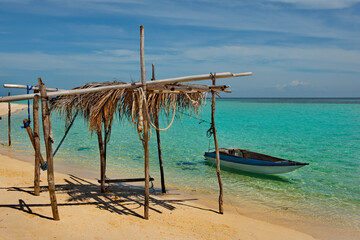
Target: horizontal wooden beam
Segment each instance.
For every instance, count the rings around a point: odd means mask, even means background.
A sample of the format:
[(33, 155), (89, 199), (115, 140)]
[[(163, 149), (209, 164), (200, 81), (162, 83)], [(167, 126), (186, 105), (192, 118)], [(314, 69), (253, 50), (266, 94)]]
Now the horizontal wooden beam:
[(199, 91), (204, 91), (208, 92), (212, 90), (217, 91), (223, 91), (230, 86), (224, 85), (209, 85), (189, 84), (182, 84), (176, 85), (170, 84), (168, 85), (162, 85), (148, 86), (148, 89), (157, 90), (169, 90), (173, 91), (177, 90), (192, 91), (190, 90)]
[[(200, 89), (196, 90), (159, 90), (149, 89), (146, 91), (157, 93), (166, 93), (179, 94), (183, 94), (188, 93), (186, 94), (199, 93), (209, 93), (213, 90), (202, 90), (204, 89), (198, 90)], [(221, 92), (230, 93), (233, 91), (227, 89), (225, 90), (224, 90)]]
[(192, 90), (183, 91), (175, 90), (161, 90), (163, 89), (157, 90), (151, 89), (147, 89), (147, 92), (159, 93), (170, 94), (184, 94), (185, 92), (189, 94), (193, 93), (206, 92), (208, 91), (205, 90), (198, 91)]
[[(51, 98), (51, 97), (71, 95), (75, 95), (82, 94), (91, 93), (110, 90), (113, 89), (120, 89), (141, 87), (143, 83), (139, 82), (135, 82), (133, 83), (128, 83), (116, 85), (112, 85), (94, 88), (93, 88), (66, 90), (54, 92), (50, 92), (46, 95)], [(212, 78), (212, 74), (204, 74), (202, 75), (197, 75), (166, 79), (150, 81), (146, 82), (147, 87), (148, 86), (166, 84), (181, 82), (187, 82), (204, 80), (208, 80)], [(5, 102), (18, 101), (30, 99), (33, 99), (36, 94), (27, 94), (23, 95), (18, 95), (6, 97), (0, 97), (0, 102)], [(216, 73), (216, 79), (225, 78), (248, 76), (252, 75), (252, 72), (234, 74), (229, 72), (223, 73)]]
[[(105, 183), (115, 183), (130, 182), (138, 182), (145, 181), (145, 178), (133, 178), (129, 179), (105, 179)], [(153, 181), (155, 179), (151, 177), (150, 176), (149, 181)], [(98, 180), (99, 183), (102, 183), (100, 182), (102, 181)]]
[[(28, 85), (24, 85), (12, 84), (3, 84), (3, 87), (6, 88), (23, 89), (27, 89), (28, 87)], [(52, 92), (61, 91), (61, 89), (53, 88), (46, 88), (47, 93), (48, 92)], [(38, 86), (33, 86), (31, 90), (35, 91), (39, 91), (40, 90)]]

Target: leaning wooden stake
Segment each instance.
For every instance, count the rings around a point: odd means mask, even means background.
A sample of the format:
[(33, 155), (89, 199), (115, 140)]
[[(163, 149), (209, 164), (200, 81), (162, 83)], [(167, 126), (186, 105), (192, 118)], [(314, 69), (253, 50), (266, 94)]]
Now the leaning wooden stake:
[[(165, 182), (164, 175), (162, 159), (161, 146), (160, 136), (159, 125), (159, 113), (157, 108), (156, 107), (155, 119), (156, 133), (157, 137), (158, 153), (159, 162), (161, 179), (161, 183), (162, 193), (165, 194), (166, 192)], [(152, 79), (150, 80), (154, 81), (155, 79), (155, 66), (156, 65), (152, 64)]]
[(50, 197), (50, 201), (52, 209), (53, 217), (54, 220), (60, 220), (55, 192), (54, 171), (53, 161), (53, 157), (52, 142), (53, 140), (50, 135), (51, 131), (50, 126), (51, 128), (51, 117), (49, 108), (48, 104), (48, 100), (45, 86), (41, 79), (42, 78), (38, 78), (41, 96), (42, 114), (43, 129), (44, 135), (44, 139), (46, 148), (47, 164), (47, 173), (48, 185)]
[(44, 163), (44, 161), (41, 154), (40, 148), (39, 127), (39, 111), (38, 113), (39, 107), (39, 96), (35, 96), (34, 100), (33, 101), (33, 127), (34, 131), (33, 135), (34, 139), (35, 159), (34, 176), (34, 195), (39, 196), (40, 194), (40, 167), (41, 159)]
[[(8, 103), (8, 138), (9, 146), (11, 146), (11, 105), (9, 101)], [(10, 92), (8, 92), (8, 96), (10, 96)]]
[[(143, 114), (144, 118), (143, 125), (144, 132), (143, 139), (144, 140), (143, 144), (144, 148), (145, 176), (145, 194), (144, 213), (144, 217), (145, 219), (149, 219), (149, 158), (148, 137), (148, 125), (147, 116), (145, 108), (147, 108), (147, 107), (144, 103), (143, 106)], [(142, 87), (146, 95), (146, 72), (145, 67), (144, 46), (144, 27), (140, 25), (140, 51), (141, 73), (141, 77)]]
[[(24, 126), (26, 126), (25, 129), (26, 129), (30, 140), (35, 151), (36, 153), (37, 149), (35, 142), (35, 138), (34, 135), (30, 126), (30, 124), (28, 124), (28, 119), (24, 119), (23, 122)], [(40, 165), (41, 163), (41, 165), (45, 164), (45, 162), (41, 154), (40, 152)], [(37, 133), (37, 136), (39, 136), (39, 133)], [(39, 148), (40, 150), (40, 146)], [(40, 151), (39, 149), (39, 153)]]
[(105, 156), (104, 145), (102, 135), (101, 125), (100, 124), (100, 129), (97, 129), (98, 142), (100, 155), (100, 174), (101, 192), (104, 193), (105, 193), (105, 166), (106, 162), (105, 161)]
[[(216, 154), (216, 166), (218, 181), (220, 190), (219, 197), (219, 213), (222, 214), (223, 214), (223, 187), (221, 178), (220, 165), (220, 158), (218, 144), (216, 129), (215, 124), (215, 108), (216, 96), (216, 92), (214, 91), (212, 91), (212, 100), (211, 111), (212, 109), (211, 118), (211, 125), (213, 129), (214, 140), (215, 144)], [(212, 77), (212, 84), (215, 85), (216, 83), (216, 79), (214, 74)]]

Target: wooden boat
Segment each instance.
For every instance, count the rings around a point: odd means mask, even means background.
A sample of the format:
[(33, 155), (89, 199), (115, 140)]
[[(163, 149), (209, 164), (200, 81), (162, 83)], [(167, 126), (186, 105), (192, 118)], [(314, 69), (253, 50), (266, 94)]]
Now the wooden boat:
[[(227, 167), (249, 172), (263, 174), (277, 174), (290, 172), (309, 164), (274, 157), (267, 155), (240, 149), (228, 148), (230, 149), (221, 148), (219, 149), (220, 155), (221, 165)], [(211, 162), (216, 162), (216, 155), (215, 151), (213, 152), (205, 152), (205, 159)]]

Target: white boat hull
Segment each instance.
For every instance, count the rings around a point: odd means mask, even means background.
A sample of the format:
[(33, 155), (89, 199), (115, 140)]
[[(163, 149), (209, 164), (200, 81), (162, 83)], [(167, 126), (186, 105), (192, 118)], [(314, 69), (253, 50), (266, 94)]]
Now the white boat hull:
[[(269, 166), (253, 165), (238, 163), (228, 161), (224, 160), (220, 160), (220, 165), (225, 167), (237, 169), (243, 171), (262, 174), (278, 174), (290, 172), (304, 166), (304, 165), (281, 166)], [(212, 157), (206, 156), (205, 155), (205, 159), (212, 163), (216, 163), (216, 159)]]

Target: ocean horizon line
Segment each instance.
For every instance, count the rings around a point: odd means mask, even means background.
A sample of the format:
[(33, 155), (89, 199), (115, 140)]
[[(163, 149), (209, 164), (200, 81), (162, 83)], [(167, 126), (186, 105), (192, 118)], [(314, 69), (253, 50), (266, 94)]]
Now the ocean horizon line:
[(360, 98), (310, 98), (300, 97), (302, 98), (294, 97), (290, 97), (292, 98), (286, 97), (223, 97), (215, 99), (218, 101), (237, 101), (241, 102), (258, 103), (284, 103), (305, 104), (309, 103), (326, 104), (360, 104)]

